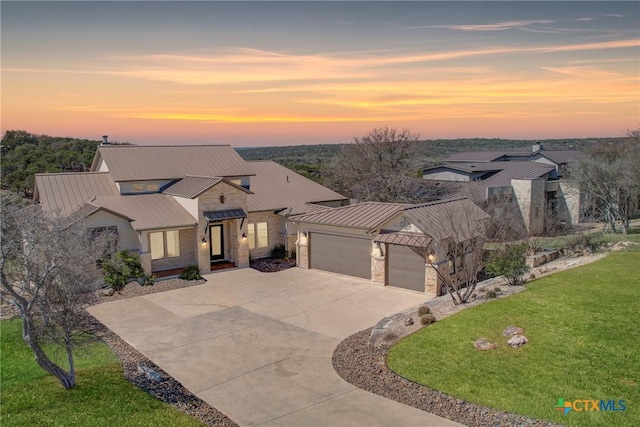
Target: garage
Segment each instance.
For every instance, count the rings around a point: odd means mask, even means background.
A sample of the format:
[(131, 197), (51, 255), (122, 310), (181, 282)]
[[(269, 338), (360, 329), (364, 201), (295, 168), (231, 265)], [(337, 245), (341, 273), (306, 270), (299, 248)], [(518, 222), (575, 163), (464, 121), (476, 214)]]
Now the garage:
[(409, 246), (404, 246), (392, 244), (387, 244), (387, 285), (421, 292), (425, 292), (425, 260), (423, 256), (418, 253), (420, 249)]
[(311, 268), (368, 279), (371, 279), (371, 250), (372, 246), (370, 238), (362, 237), (337, 235), (314, 232), (309, 234), (309, 259)]

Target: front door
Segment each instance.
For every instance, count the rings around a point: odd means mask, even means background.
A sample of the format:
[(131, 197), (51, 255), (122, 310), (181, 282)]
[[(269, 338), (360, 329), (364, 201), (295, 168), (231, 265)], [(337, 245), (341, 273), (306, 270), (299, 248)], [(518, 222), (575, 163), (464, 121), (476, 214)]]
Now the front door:
[(211, 261), (220, 260), (224, 259), (224, 241), (223, 226), (224, 225), (220, 224), (209, 225), (210, 256)]

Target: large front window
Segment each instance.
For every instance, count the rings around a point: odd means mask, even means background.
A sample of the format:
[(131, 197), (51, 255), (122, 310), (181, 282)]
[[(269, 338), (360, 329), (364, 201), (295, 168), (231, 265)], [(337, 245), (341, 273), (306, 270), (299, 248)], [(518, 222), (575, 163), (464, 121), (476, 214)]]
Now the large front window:
[(150, 240), (151, 259), (153, 260), (180, 256), (179, 230), (170, 230), (170, 231), (158, 232), (153, 232), (149, 234)]
[(269, 246), (268, 237), (268, 226), (267, 222), (262, 222), (258, 223), (248, 223), (248, 230), (249, 248), (252, 249), (268, 247)]

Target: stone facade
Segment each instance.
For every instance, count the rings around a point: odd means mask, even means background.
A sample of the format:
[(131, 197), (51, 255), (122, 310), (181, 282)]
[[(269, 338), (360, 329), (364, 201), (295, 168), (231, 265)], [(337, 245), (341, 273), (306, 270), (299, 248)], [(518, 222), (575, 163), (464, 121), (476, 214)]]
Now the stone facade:
[(267, 222), (268, 240), (268, 246), (263, 248), (249, 249), (250, 257), (253, 259), (267, 257), (269, 256), (272, 248), (277, 245), (285, 243), (283, 234), (281, 231), (283, 227), (281, 222), (285, 220), (282, 216), (274, 214), (273, 211), (264, 211), (260, 212), (252, 212), (248, 214), (248, 223), (256, 224), (255, 223)]
[(541, 179), (512, 179), (511, 184), (513, 191), (514, 201), (517, 205), (520, 211), (527, 230), (530, 235), (540, 235), (544, 230), (545, 196), (545, 188), (546, 190), (545, 180)]
[[(189, 229), (183, 229), (179, 230), (180, 256), (176, 257), (166, 258), (151, 260), (151, 271), (154, 272), (179, 268), (197, 264), (196, 253), (196, 239), (195, 241), (196, 231), (194, 227)], [(146, 232), (146, 238), (149, 239), (149, 234)], [(151, 256), (149, 252), (149, 260)]]
[[(243, 209), (246, 213), (247, 209), (246, 192), (240, 189), (222, 182), (216, 185), (198, 196), (198, 234), (195, 239), (198, 243), (198, 264), (202, 273), (211, 271), (209, 234), (207, 230), (208, 221), (203, 212), (233, 209)], [(241, 237), (243, 233), (247, 233), (247, 219), (231, 219), (217, 222), (223, 224), (223, 231), (225, 251), (225, 260), (234, 263), (239, 267), (245, 267), (249, 265), (249, 259), (248, 240)], [(201, 242), (204, 237), (205, 243)]]
[(308, 238), (302, 233), (298, 233), (298, 239), (296, 242), (296, 262), (297, 266), (305, 269), (309, 269)]

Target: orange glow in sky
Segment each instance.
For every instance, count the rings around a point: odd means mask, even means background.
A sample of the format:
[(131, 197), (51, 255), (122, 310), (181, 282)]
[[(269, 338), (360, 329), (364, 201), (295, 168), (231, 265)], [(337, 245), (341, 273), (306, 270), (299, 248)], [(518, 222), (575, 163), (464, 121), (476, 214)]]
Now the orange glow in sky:
[(620, 136), (640, 123), (640, 2), (534, 2), (294, 3), (67, 2), (15, 3), (2, 4), (2, 130), (21, 129), (36, 133), (97, 139), (107, 133), (113, 140), (140, 143), (226, 143), (249, 146), (347, 142), (375, 127), (384, 125), (411, 129), (426, 139), (480, 137), (537, 139), (609, 136)]

